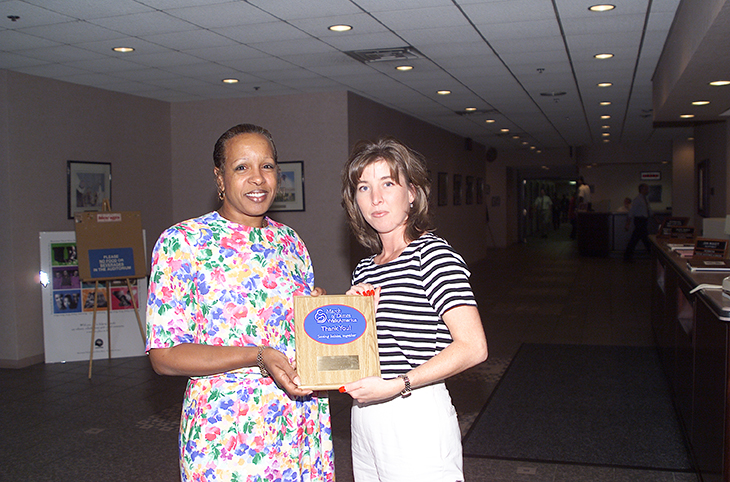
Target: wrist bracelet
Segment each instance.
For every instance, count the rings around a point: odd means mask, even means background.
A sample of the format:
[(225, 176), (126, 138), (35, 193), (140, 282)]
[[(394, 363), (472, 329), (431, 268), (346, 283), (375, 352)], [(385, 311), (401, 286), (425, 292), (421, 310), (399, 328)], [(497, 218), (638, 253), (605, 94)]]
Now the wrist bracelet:
[(406, 398), (411, 395), (411, 386), (409, 378), (406, 374), (402, 374), (397, 377), (403, 379), (404, 383), (404, 388), (400, 393), (400, 394), (402, 398)]
[(258, 347), (258, 352), (256, 358), (258, 368), (259, 366), (260, 372), (262, 377), (268, 377), (270, 376), (266, 368), (263, 358), (263, 352), (266, 346), (260, 345)]

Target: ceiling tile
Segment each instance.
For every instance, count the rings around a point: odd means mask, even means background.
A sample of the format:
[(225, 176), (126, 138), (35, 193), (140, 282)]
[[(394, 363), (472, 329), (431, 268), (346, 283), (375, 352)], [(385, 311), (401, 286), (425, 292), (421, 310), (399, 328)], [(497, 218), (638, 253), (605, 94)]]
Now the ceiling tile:
[(173, 8), (166, 11), (170, 14), (175, 17), (198, 26), (210, 29), (240, 26), (262, 23), (269, 23), (277, 20), (276, 18), (256, 7), (245, 2), (235, 2), (219, 3), (211, 5), (203, 5), (178, 8)]
[(91, 23), (134, 37), (140, 37), (165, 33), (188, 31), (198, 29), (196, 25), (190, 23), (179, 19), (160, 11), (149, 12), (111, 17), (94, 19)]

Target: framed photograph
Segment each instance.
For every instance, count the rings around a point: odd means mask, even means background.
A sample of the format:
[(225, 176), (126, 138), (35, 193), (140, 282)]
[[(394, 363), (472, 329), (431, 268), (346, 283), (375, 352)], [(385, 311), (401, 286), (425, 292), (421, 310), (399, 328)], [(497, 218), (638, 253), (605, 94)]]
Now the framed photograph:
[(453, 205), (458, 206), (456, 205), (461, 205), (461, 193), (462, 189), (461, 184), (461, 174), (453, 174)]
[(479, 177), (477, 177), (476, 186), (476, 203), (478, 204), (482, 204), (483, 202), (484, 190), (484, 182), (483, 178)]
[(438, 172), (437, 197), (437, 202), (438, 206), (446, 206), (448, 203), (448, 174), (444, 172)]
[(279, 189), (275, 200), (269, 211), (305, 211), (304, 189), (303, 161), (292, 161), (290, 162), (278, 162), (281, 171)]
[(699, 215), (705, 217), (709, 216), (710, 187), (709, 186), (709, 159), (704, 159), (697, 164), (697, 175), (696, 179), (697, 191), (697, 209)]
[(647, 196), (647, 201), (654, 203), (658, 203), (662, 201), (662, 185), (649, 185), (649, 192)]
[(474, 196), (474, 178), (471, 176), (466, 176), (465, 200), (465, 205), (469, 205), (473, 204)]
[(105, 200), (111, 207), (111, 163), (76, 161), (67, 161), (68, 218), (73, 219), (76, 213), (91, 211), (101, 211)]

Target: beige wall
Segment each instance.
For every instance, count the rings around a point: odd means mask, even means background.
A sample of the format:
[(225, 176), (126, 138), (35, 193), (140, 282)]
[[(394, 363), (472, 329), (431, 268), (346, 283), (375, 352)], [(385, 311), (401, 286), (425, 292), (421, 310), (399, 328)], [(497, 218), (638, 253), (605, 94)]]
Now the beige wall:
[[(357, 139), (393, 134), (425, 155), (434, 179), (439, 171), (449, 173), (449, 205), (434, 208), (437, 230), (471, 263), (481, 259), (487, 249), (518, 241), (514, 232), (517, 189), (520, 179), (507, 177), (520, 163), (520, 153), (501, 152), (495, 162), (485, 163), (485, 147), (475, 143), (468, 151), (463, 138), (348, 92), (178, 103), (173, 104), (0, 70), (0, 217), (2, 223), (0, 268), (8, 280), (0, 294), (0, 366), (20, 366), (43, 360), (43, 330), (40, 288), (36, 279), (39, 263), (38, 233), (42, 231), (73, 231), (73, 221), (67, 219), (66, 160), (112, 162), (112, 209), (141, 211), (149, 251), (161, 231), (175, 222), (210, 211), (218, 206), (212, 172), (212, 148), (219, 135), (236, 123), (251, 122), (265, 126), (274, 134), (281, 161), (304, 161), (306, 210), (302, 212), (276, 212), (271, 216), (295, 228), (307, 244), (315, 266), (316, 283), (332, 293), (342, 293), (349, 284), (350, 270), (363, 253), (352, 249), (340, 200), (340, 174), (349, 150)], [(609, 158), (627, 160), (624, 167), (636, 175), (645, 166), (631, 163), (640, 158), (652, 167), (665, 158), (681, 160), (682, 182), (668, 193), (674, 204), (693, 202), (694, 160), (689, 161), (691, 145), (645, 149), (638, 146), (618, 153), (603, 149), (583, 150), (583, 162)], [(713, 216), (724, 216), (728, 210), (727, 181), (728, 124), (724, 123), (696, 128), (695, 159), (710, 157), (717, 170), (713, 170)], [(454, 173), (483, 178), (490, 189), (482, 204), (454, 206), (450, 197)], [(594, 178), (586, 172), (587, 180), (596, 184), (601, 199), (614, 177)], [(676, 177), (671, 168), (665, 179)], [(625, 182), (635, 190), (633, 178)], [(490, 222), (486, 223), (487, 206)]]
[[(275, 137), (281, 161), (303, 160), (305, 181), (305, 212), (274, 212), (271, 216), (295, 228), (307, 244), (315, 267), (316, 284), (335, 294), (348, 289), (351, 269), (350, 240), (340, 202), (340, 174), (355, 135), (397, 134), (429, 157), (432, 171), (484, 177), (484, 147), (474, 144), (473, 151), (465, 151), (464, 139), (346, 92), (180, 103), (173, 104), (0, 70), (0, 161), (0, 198), (4, 228), (0, 240), (4, 255), (0, 263), (12, 281), (0, 296), (1, 313), (0, 366), (20, 366), (43, 360), (43, 328), (40, 289), (36, 277), (39, 266), (38, 232), (45, 231), (73, 231), (73, 222), (67, 218), (66, 160), (112, 162), (112, 210), (141, 210), (149, 252), (160, 232), (175, 222), (207, 212), (218, 207), (212, 172), (212, 151), (216, 138), (235, 123), (248, 122), (266, 126)], [(451, 203), (436, 214), (439, 233), (448, 239), (470, 261), (479, 260), (484, 250), (484, 205), (453, 207)], [(491, 181), (493, 192), (501, 190), (496, 179)]]
[(169, 222), (171, 210), (170, 169), (170, 111), (167, 103), (2, 70), (0, 78), (1, 147), (0, 189), (3, 232), (0, 242), (3, 254), (1, 264), (7, 279), (0, 295), (0, 364), (10, 365), (43, 360), (43, 329), (41, 305), (41, 289), (37, 281), (40, 259), (38, 237), (40, 231), (74, 231), (74, 223), (67, 218), (66, 160), (112, 162), (112, 210), (142, 210), (143, 227), (149, 232), (158, 232)]

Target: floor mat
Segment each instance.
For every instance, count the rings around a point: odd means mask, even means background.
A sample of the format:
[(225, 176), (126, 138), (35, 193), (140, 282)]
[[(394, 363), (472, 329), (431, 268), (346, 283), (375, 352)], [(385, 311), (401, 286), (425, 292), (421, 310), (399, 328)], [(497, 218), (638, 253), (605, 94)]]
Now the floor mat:
[(464, 439), (464, 456), (660, 469), (677, 471), (691, 470), (690, 460), (671, 400), (667, 383), (654, 348), (649, 347), (525, 344), (520, 349), (479, 416)]

